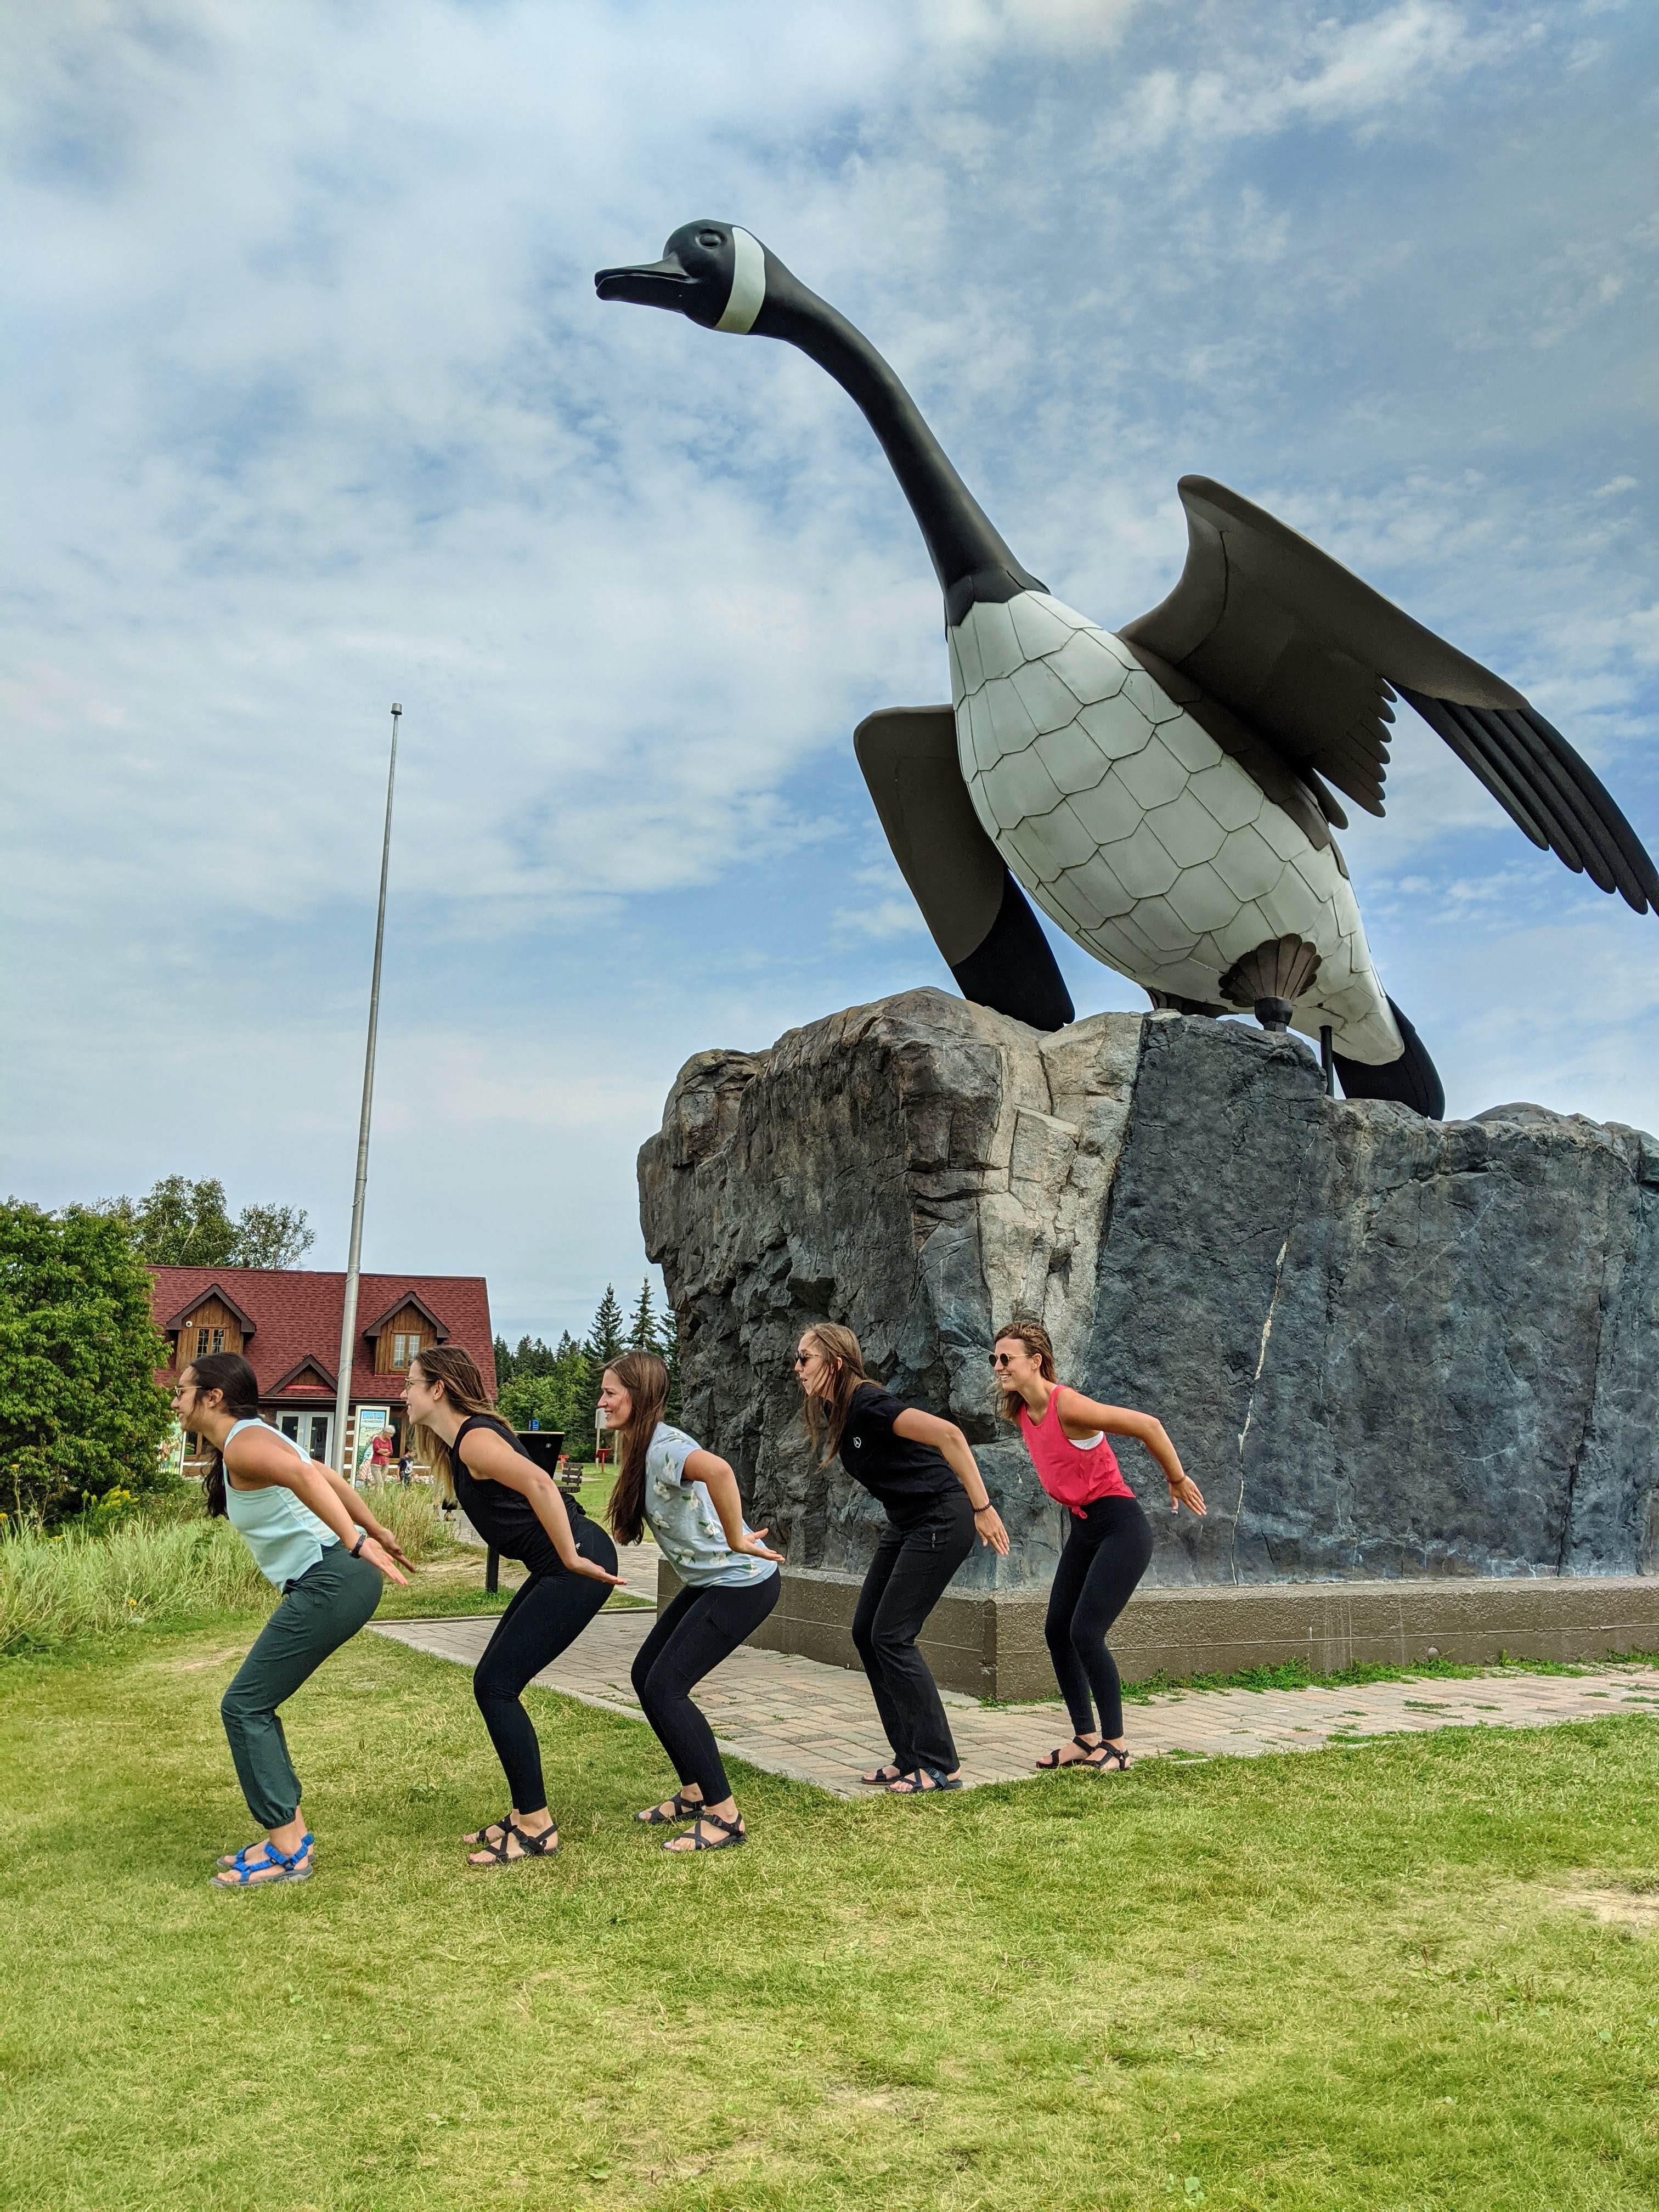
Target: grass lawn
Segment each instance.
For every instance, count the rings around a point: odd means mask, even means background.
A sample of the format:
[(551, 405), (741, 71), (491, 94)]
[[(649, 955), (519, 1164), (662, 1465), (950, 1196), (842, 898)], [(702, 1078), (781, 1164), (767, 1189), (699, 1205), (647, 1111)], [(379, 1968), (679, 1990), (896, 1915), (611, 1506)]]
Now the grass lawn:
[(465, 1869), (458, 1832), (501, 1808), (502, 1788), (462, 1670), (365, 1633), (331, 1661), (286, 1711), (319, 1844), (316, 1878), (291, 1890), (228, 1895), (208, 1888), (213, 1855), (251, 1837), (216, 1717), (217, 1697), (258, 1622), (246, 1616), (0, 1668), (0, 1881), (6, 1902), (0, 2203), (69, 2212), (266, 2212), (653, 2206), (665, 2212), (1156, 2206), (1648, 2212), (1659, 2198), (1659, 1939), (1574, 1907), (1572, 1887), (1653, 1887), (1659, 1726), (1637, 1717), (1523, 1734), (1455, 1732), (1254, 1761), (1151, 1762), (1117, 1779), (1063, 1775), (918, 1804), (842, 1802), (753, 1772), (738, 1784), (755, 1838), (741, 1853), (676, 1862), (628, 1819), (669, 1777), (640, 1725), (532, 1692), (566, 1845), (556, 1862), (490, 1874)]

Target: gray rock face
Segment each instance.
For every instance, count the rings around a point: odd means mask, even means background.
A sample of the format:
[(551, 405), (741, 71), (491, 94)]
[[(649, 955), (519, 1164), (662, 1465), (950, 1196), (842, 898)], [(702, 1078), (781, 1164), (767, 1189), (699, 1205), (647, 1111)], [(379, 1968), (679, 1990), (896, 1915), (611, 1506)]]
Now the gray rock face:
[(962, 1424), (1015, 1540), (1008, 1561), (981, 1551), (958, 1579), (971, 1588), (1046, 1581), (1065, 1529), (1012, 1431), (996, 1419), (986, 1358), (995, 1324), (1018, 1311), (1040, 1316), (1054, 1336), (1062, 1377), (1097, 1398), (1157, 1413), (1207, 1498), (1208, 1519), (1172, 1518), (1156, 1465), (1133, 1443), (1117, 1449), (1158, 1534), (1150, 1582), (1202, 1585), (1308, 1578), (1659, 1572), (1659, 1145), (1638, 1132), (1515, 1104), (1467, 1122), (1431, 1123), (1387, 1103), (1328, 1101), (1310, 1055), (1292, 1038), (1180, 1014), (1099, 1015), (1048, 1036), (936, 991), (917, 991), (791, 1031), (768, 1054), (703, 1053), (686, 1065), (639, 1160), (642, 1228), (680, 1317), (688, 1427), (737, 1467), (754, 1520), (770, 1524), (796, 1566), (861, 1569), (881, 1519), (874, 1500), (806, 1449), (790, 1362), (801, 1328), (830, 1318), (856, 1330), (871, 1370), (898, 1394)]

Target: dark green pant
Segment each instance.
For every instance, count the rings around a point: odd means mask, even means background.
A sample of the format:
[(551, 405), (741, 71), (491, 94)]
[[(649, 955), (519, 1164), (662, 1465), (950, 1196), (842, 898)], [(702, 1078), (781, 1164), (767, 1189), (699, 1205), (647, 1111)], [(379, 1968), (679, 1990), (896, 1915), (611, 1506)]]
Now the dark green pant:
[(292, 1583), (222, 1698), (221, 1711), (240, 1786), (253, 1818), (268, 1829), (282, 1826), (296, 1816), (301, 1792), (276, 1709), (304, 1683), (328, 1656), (356, 1632), (374, 1615), (385, 1585), (380, 1571), (337, 1543), (307, 1573)]

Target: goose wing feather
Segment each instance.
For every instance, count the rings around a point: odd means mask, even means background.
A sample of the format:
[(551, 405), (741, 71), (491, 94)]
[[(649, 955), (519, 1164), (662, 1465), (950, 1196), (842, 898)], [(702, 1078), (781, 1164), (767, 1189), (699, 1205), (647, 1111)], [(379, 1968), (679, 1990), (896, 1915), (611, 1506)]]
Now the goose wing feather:
[(1161, 605), (1123, 629), (1124, 640), (1156, 652), (1257, 730), (1300, 769), (1314, 770), (1370, 813), (1382, 815), (1392, 699), (1402, 695), (1493, 795), (1528, 838), (1609, 892), (1618, 891), (1636, 911), (1659, 910), (1659, 872), (1621, 811), (1592, 769), (1520, 692), (1428, 630), (1274, 516), (1211, 479), (1189, 475), (1178, 484), (1190, 532), (1187, 562), (1175, 589)]

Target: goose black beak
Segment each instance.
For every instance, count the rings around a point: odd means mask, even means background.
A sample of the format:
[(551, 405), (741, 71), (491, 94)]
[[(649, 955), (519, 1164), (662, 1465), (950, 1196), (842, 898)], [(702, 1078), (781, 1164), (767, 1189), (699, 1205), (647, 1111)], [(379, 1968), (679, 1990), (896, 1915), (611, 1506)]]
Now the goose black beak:
[(677, 258), (671, 255), (653, 264), (614, 267), (596, 272), (594, 281), (597, 295), (602, 301), (615, 301), (681, 310), (686, 303), (686, 295), (695, 281)]

